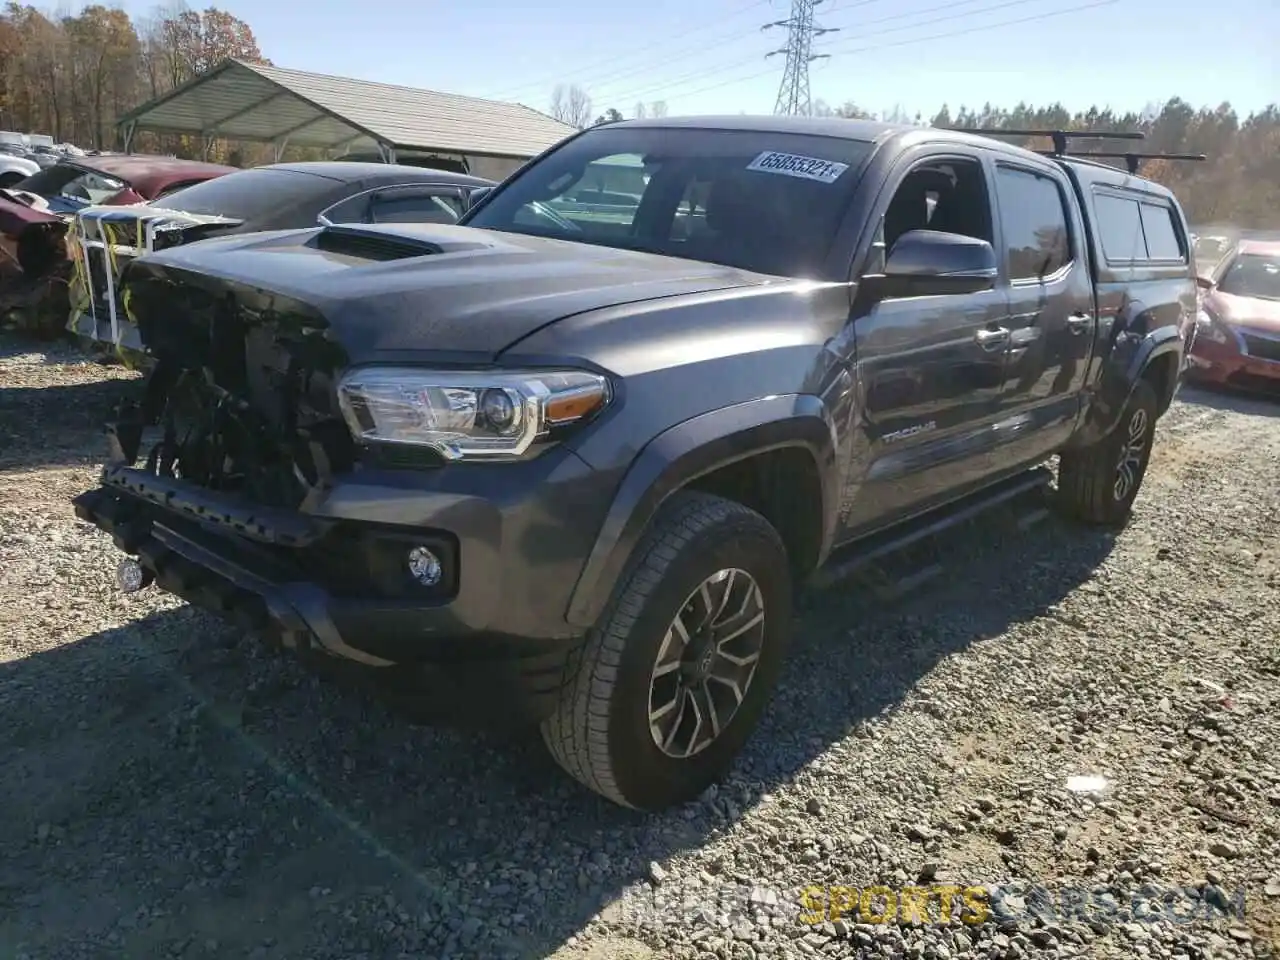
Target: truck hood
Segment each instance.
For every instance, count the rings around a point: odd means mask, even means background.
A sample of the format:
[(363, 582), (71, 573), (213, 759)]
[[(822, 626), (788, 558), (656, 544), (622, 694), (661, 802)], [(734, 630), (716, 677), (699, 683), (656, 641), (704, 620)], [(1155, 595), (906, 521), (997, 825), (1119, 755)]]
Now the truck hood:
[(351, 363), (455, 354), (460, 359), (492, 358), (519, 339), (558, 319), (600, 308), (771, 282), (773, 278), (728, 267), (626, 250), (458, 226), (397, 224), (393, 226), (333, 226), (320, 229), (225, 236), (164, 250), (129, 264), (121, 281), (141, 311), (144, 341), (148, 325), (178, 323), (196, 287), (224, 303), (228, 293), (258, 314), (289, 311), (293, 300), (324, 319), (328, 337), (340, 345)]

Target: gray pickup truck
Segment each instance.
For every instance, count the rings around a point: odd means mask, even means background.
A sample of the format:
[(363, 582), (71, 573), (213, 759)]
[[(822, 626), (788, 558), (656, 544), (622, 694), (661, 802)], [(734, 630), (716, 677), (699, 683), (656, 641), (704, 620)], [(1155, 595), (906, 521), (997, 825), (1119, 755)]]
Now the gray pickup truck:
[[(730, 117), (617, 122), (572, 136), (493, 189), (455, 225), (345, 225), (217, 238), (146, 255), (125, 268), (126, 305), (156, 363), (138, 397), (117, 411), (101, 483), (76, 498), (77, 514), (115, 536), (122, 588), (162, 587), (308, 654), (328, 653), (392, 675), (444, 676), (439, 695), (487, 716), (539, 724), (553, 757), (582, 783), (618, 804), (654, 810), (690, 799), (723, 776), (757, 724), (783, 662), (798, 587), (835, 580), (861, 557), (1046, 482), (1043, 464), (1059, 455), (1058, 499), (1085, 523), (1123, 524), (1144, 477), (1156, 424), (1177, 390), (1195, 325), (1197, 295), (1186, 220), (1170, 191), (1133, 173), (1062, 152), (1044, 155), (971, 133), (836, 119)], [(598, 165), (642, 168), (632, 210), (597, 212), (574, 186)]]

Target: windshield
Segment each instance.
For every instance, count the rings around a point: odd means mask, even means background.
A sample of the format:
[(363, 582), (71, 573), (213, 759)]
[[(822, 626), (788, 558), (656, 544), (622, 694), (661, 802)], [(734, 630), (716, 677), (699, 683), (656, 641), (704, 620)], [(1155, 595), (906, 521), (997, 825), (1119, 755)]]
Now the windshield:
[(180, 189), (155, 201), (153, 206), (199, 215), (221, 216), (234, 219), (260, 218), (312, 196), (317, 196), (334, 188), (336, 184), (332, 179), (300, 171), (265, 168), (254, 168), (225, 175)]
[(50, 198), (59, 197), (82, 204), (96, 204), (106, 202), (122, 191), (126, 186), (125, 182), (98, 172), (62, 164), (58, 164), (44, 169), (22, 181), (20, 189)]
[(570, 141), (515, 177), (463, 221), (469, 226), (651, 252), (783, 276), (817, 277), (872, 145), (868, 142), (821, 136), (686, 128), (600, 127)]
[(1223, 274), (1218, 284), (1218, 289), (1225, 293), (1236, 296), (1280, 301), (1280, 257), (1246, 253), (1238, 256)]

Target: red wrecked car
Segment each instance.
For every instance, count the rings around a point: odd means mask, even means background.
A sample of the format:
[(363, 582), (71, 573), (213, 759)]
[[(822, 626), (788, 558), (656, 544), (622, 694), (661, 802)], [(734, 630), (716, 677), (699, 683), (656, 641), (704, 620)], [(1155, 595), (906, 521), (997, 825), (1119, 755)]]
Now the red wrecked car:
[(1241, 240), (1230, 254), (1206, 277), (1200, 277), (1202, 292), (1196, 337), (1189, 357), (1188, 380), (1280, 396), (1280, 241)]
[(68, 157), (7, 188), (0, 189), (0, 312), (35, 307), (49, 321), (36, 320), (36, 332), (60, 332), (65, 324), (70, 263), (65, 240), (67, 228), (76, 211), (93, 204), (134, 204), (150, 201), (187, 186), (234, 172), (234, 167), (162, 156), (108, 154), (80, 157)]

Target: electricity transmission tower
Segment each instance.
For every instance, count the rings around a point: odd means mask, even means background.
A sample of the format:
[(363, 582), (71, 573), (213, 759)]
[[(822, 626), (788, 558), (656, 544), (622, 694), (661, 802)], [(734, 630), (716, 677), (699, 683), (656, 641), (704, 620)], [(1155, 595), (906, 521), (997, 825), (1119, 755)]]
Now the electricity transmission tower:
[(815, 60), (829, 57), (829, 54), (813, 54), (812, 41), (816, 37), (829, 32), (835, 32), (839, 28), (822, 28), (815, 23), (814, 8), (824, 0), (791, 0), (791, 15), (786, 19), (764, 24), (762, 30), (786, 26), (788, 34), (785, 46), (766, 54), (766, 58), (785, 53), (786, 64), (775, 107), (775, 114), (808, 116), (811, 112), (809, 65)]

